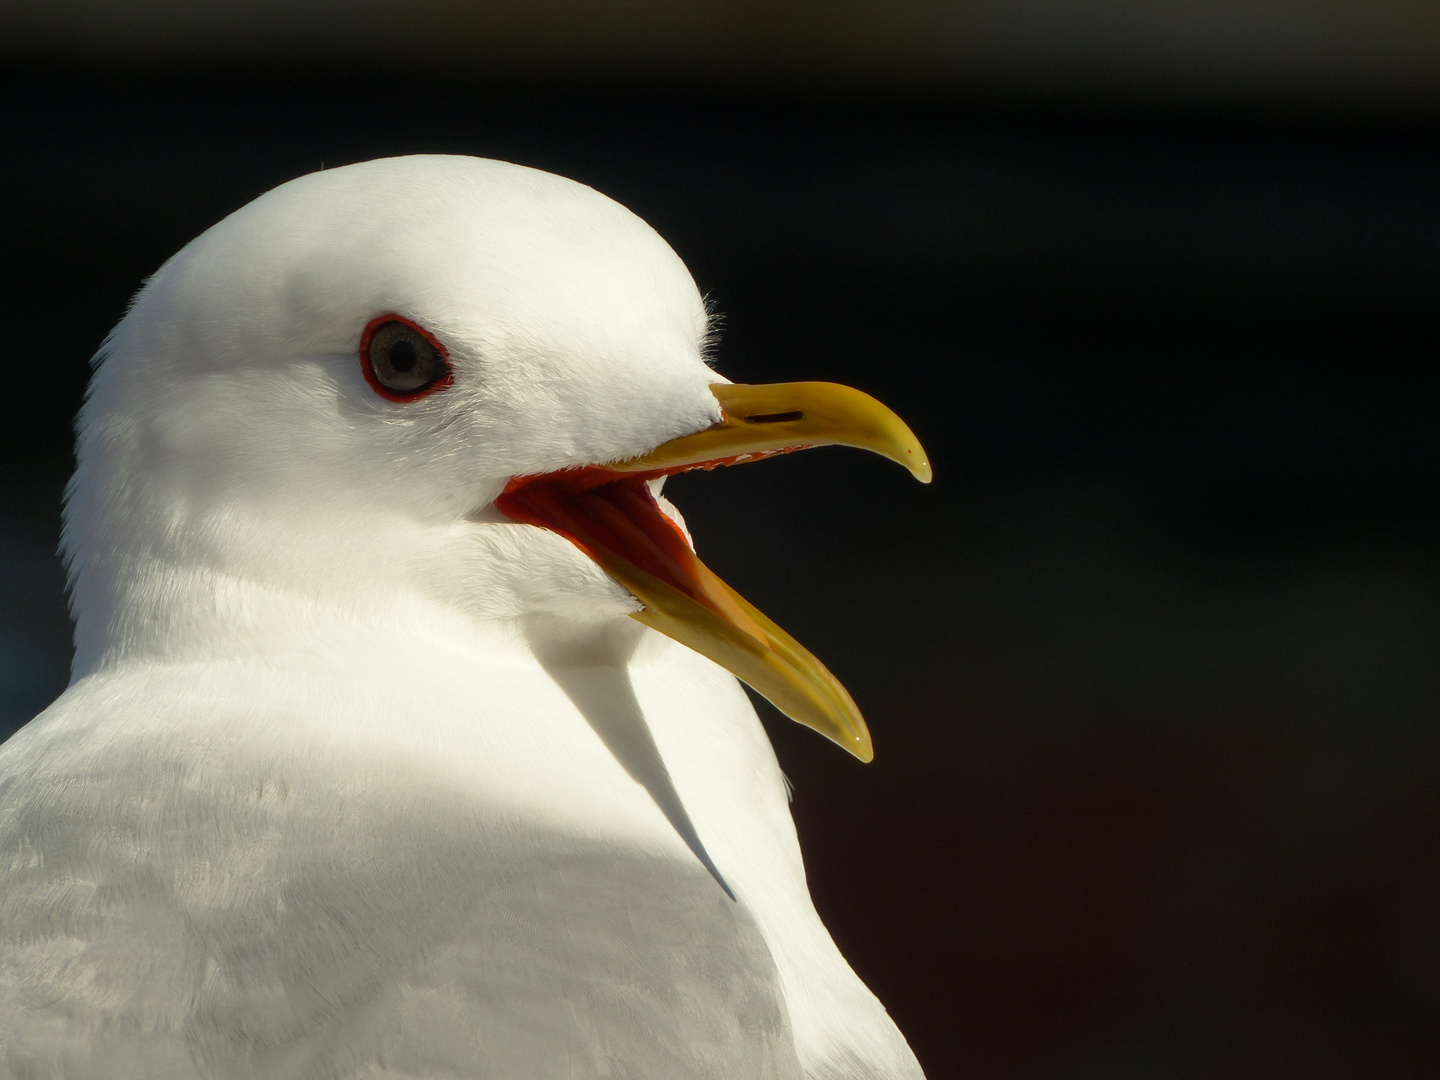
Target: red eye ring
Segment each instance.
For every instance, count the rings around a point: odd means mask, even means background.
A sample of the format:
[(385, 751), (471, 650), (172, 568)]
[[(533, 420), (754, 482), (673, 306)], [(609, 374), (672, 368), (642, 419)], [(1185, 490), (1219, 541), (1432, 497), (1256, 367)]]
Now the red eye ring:
[[(373, 391), (387, 400), (398, 403), (410, 403), (445, 389), (453, 384), (454, 378), (447, 350), (427, 329), (412, 320), (393, 312), (374, 317), (364, 328), (359, 345), (359, 357), (363, 376)], [(433, 355), (427, 358), (437, 373), (434, 377), (413, 389), (402, 389), (397, 385), (388, 385), (377, 371), (372, 356), (372, 346), (378, 330), (383, 336), (394, 337), (397, 331), (402, 336), (418, 336), (422, 352), (433, 349)]]

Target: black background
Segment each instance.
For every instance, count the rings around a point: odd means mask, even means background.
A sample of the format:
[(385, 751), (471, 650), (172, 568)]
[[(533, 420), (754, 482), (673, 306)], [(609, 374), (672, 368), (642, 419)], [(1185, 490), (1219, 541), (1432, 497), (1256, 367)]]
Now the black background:
[(70, 640), (56, 547), (59, 501), (89, 357), (143, 278), (195, 234), (274, 184), (320, 167), (415, 150), (496, 156), (576, 177), (627, 204), (670, 240), (725, 317), (718, 367), (737, 382), (821, 378), (856, 384), (897, 408), (929, 448), (937, 477), (927, 489), (881, 460), (834, 449), (670, 482), (708, 563), (830, 664), (868, 713), (878, 754), (869, 767), (763, 709), (789, 778), (817, 904), (841, 947), (895, 1016), (932, 1077), (1407, 1077), (1440, 1074), (1440, 662), (1440, 445), (1434, 327), (1440, 271), (1440, 154), (1432, 121), (903, 97), (506, 85), (287, 73), (143, 75), (35, 69), (0, 79), (4, 477), (0, 493), (0, 732), (21, 724), (64, 687)]

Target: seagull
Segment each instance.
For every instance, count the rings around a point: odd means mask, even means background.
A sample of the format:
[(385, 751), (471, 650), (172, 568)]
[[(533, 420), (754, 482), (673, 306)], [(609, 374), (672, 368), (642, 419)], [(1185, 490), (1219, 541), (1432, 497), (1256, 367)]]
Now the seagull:
[(866, 761), (871, 739), (852, 698), (818, 660), (699, 561), (683, 519), (661, 492), (666, 476), (830, 444), (870, 449), (930, 481), (926, 453), (896, 414), (860, 391), (829, 383), (734, 385), (711, 369), (707, 307), (679, 257), (640, 217), (583, 184), (515, 164), (461, 156), (410, 156), (320, 171), (271, 190), (201, 234), (150, 278), (102, 346), (78, 423), (77, 469), (67, 490), (62, 544), (76, 629), (72, 684), (0, 749), (0, 1075), (19, 1078), (327, 1078), (749, 1078), (847, 1080), (922, 1076), (904, 1037), (837, 950), (810, 900), (783, 774), (741, 683)]

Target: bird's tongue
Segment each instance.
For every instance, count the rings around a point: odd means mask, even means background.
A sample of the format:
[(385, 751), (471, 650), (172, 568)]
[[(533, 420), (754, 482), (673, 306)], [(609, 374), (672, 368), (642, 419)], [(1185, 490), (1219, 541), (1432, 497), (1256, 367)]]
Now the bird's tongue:
[(511, 519), (559, 532), (634, 592), (635, 569), (688, 597), (768, 647), (768, 638), (730, 588), (699, 560), (682, 531), (660, 508), (644, 477), (609, 474), (615, 479), (588, 486), (600, 477), (569, 472), (547, 477), (521, 478), (511, 482), (496, 504)]

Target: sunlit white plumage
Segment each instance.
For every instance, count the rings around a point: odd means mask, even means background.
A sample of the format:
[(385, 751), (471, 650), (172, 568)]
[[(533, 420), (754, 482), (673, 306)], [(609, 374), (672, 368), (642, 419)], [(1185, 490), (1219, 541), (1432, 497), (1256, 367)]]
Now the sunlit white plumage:
[[(638, 601), (559, 534), (508, 520), (491, 505), (511, 477), (627, 458), (716, 421), (703, 303), (679, 259), (643, 221), (586, 187), (534, 170), (466, 157), (385, 159), (308, 176), (265, 195), (202, 235), (157, 272), (106, 344), (80, 421), (79, 466), (68, 496), (65, 540), (77, 623), (74, 683), (57, 702), (0, 749), (0, 1074), (29, 1077), (916, 1077), (920, 1072), (896, 1028), (839, 955), (811, 906), (781, 776), (768, 741), (736, 679), (709, 661), (628, 619)], [(446, 392), (400, 407), (371, 393), (355, 360), (361, 328), (380, 312), (406, 313), (445, 341), (456, 381)]]

